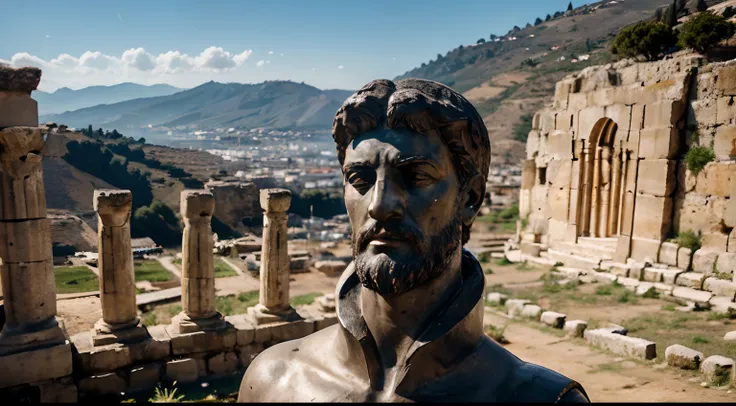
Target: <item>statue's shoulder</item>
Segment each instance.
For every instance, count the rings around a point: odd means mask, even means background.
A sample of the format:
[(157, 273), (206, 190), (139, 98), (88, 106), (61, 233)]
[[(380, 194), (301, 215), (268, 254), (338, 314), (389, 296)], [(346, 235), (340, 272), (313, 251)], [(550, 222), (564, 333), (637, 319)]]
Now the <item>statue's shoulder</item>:
[(293, 381), (304, 381), (300, 377), (305, 374), (309, 374), (311, 370), (320, 361), (314, 359), (310, 350), (324, 341), (337, 326), (331, 326), (299, 339), (279, 343), (262, 351), (248, 366), (241, 382), (238, 398), (238, 402), (286, 402), (303, 401), (296, 398), (300, 395), (299, 391), (293, 391)]
[(522, 402), (589, 403), (589, 399), (582, 385), (570, 378), (550, 369), (534, 364), (521, 361), (522, 364), (514, 374), (516, 383), (511, 386), (510, 396), (513, 401)]

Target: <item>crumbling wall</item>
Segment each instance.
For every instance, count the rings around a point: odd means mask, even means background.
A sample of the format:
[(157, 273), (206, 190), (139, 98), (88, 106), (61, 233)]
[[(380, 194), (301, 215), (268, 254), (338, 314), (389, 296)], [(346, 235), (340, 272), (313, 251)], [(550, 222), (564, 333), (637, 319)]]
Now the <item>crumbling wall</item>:
[(251, 182), (234, 182), (212, 181), (206, 184), (206, 188), (212, 192), (215, 197), (215, 212), (214, 216), (232, 228), (242, 231), (245, 227), (243, 221), (257, 221), (262, 219), (263, 214), (259, 202), (259, 196), (260, 190), (257, 185)]

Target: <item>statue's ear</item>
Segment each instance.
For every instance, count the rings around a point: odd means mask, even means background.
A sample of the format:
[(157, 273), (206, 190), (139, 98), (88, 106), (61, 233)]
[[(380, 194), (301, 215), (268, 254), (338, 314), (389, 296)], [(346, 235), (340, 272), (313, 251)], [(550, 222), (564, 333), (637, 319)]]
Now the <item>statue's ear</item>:
[(462, 210), (462, 221), (465, 226), (470, 227), (472, 224), (480, 209), (484, 199), (484, 195), (485, 185), (483, 177), (479, 174), (477, 174), (468, 181), (468, 184), (465, 199)]

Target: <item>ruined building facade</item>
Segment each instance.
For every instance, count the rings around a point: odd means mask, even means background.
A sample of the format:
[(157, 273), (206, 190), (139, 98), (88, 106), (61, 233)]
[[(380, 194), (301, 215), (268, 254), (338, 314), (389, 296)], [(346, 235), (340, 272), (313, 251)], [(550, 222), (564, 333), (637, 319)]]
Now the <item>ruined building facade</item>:
[[(522, 255), (548, 257), (550, 261), (593, 269), (610, 268), (611, 264), (641, 263), (662, 264), (685, 271), (691, 270), (708, 274), (715, 272), (733, 272), (736, 265), (736, 163), (736, 61), (707, 64), (700, 55), (684, 54), (663, 61), (640, 63), (627, 60), (603, 66), (590, 67), (557, 83), (553, 105), (536, 113), (528, 140), (520, 196), (520, 215), (527, 220), (521, 243)], [(689, 169), (686, 160), (689, 151), (697, 147), (709, 148), (716, 156), (697, 173)], [(694, 252), (671, 241), (684, 230), (701, 233), (701, 247)]]

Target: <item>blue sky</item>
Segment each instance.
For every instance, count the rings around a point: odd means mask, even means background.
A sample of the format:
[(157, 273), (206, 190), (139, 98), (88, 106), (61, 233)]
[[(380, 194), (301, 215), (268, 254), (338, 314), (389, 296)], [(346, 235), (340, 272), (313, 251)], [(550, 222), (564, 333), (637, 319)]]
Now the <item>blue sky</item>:
[(147, 84), (166, 83), (182, 87), (192, 87), (207, 81), (255, 83), (265, 80), (286, 79), (305, 82), (320, 88), (355, 89), (374, 78), (391, 78), (456, 47), (473, 43), (480, 37), (488, 38), (491, 33), (504, 34), (514, 25), (522, 26), (538, 17), (566, 8), (568, 0), (443, 0), (409, 1), (405, 0), (337, 1), (170, 1), (156, 0), (102, 1), (29, 1), (1, 0), (0, 25), (5, 41), (0, 42), (0, 59), (15, 65), (37, 65), (45, 69), (40, 89), (50, 90), (62, 86), (77, 88), (97, 84), (111, 84), (127, 81)]

